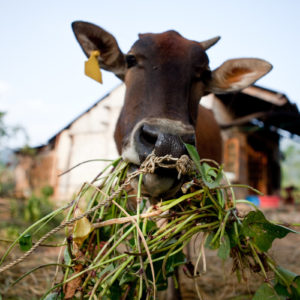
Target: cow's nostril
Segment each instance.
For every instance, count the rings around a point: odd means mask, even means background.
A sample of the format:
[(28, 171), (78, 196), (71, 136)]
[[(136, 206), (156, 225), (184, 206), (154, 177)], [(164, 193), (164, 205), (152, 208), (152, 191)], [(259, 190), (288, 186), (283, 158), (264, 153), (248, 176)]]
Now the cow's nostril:
[(189, 143), (194, 144), (194, 138), (193, 134), (179, 132), (179, 134), (176, 134), (176, 130), (170, 126), (161, 126), (144, 123), (135, 133), (135, 149), (139, 157), (140, 162), (143, 162), (149, 154), (150, 154), (154, 151), (155, 155), (160, 156), (171, 155), (178, 158), (182, 155), (186, 153), (186, 149), (183, 143)]
[(155, 145), (155, 154), (158, 156), (163, 156), (168, 155), (168, 154), (178, 158), (182, 155), (185, 154), (186, 150), (181, 138), (181, 137), (170, 134), (160, 134)]
[(149, 126), (150, 125), (144, 124), (141, 129), (140, 134), (141, 141), (145, 144), (147, 144), (150, 146), (154, 146), (157, 140), (158, 136), (158, 135), (157, 131)]

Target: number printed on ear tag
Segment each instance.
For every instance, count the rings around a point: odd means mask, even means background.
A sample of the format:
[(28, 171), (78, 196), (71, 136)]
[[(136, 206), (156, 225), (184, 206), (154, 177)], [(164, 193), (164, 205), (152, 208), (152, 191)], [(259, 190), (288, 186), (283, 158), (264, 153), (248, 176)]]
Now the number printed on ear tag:
[(94, 51), (92, 51), (89, 58), (85, 63), (85, 75), (86, 75), (91, 78), (102, 84), (102, 76), (97, 57), (100, 56), (100, 51), (96, 50)]

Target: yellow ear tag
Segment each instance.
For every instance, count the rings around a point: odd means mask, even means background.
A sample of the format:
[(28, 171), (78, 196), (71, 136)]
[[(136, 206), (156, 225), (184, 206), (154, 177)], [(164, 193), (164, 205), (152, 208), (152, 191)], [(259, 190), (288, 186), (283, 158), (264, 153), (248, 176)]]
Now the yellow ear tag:
[(94, 51), (92, 51), (89, 58), (85, 63), (85, 75), (86, 75), (91, 78), (102, 84), (102, 76), (97, 57), (100, 56), (100, 51), (96, 50)]

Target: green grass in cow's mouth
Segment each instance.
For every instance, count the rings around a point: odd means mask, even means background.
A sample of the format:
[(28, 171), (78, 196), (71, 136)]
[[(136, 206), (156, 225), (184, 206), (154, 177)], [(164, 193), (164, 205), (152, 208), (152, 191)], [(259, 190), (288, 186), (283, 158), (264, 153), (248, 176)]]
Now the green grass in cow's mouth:
[[(38, 242), (32, 247), (27, 235), (31, 234), (55, 215), (68, 210), (64, 223), (54, 230), (49, 235), (65, 227), (65, 244), (57, 263), (61, 273), (61, 279), (53, 278), (53, 287), (44, 294), (44, 299), (155, 299), (158, 292), (167, 288), (168, 277), (172, 276), (177, 284), (175, 273), (178, 268), (183, 268), (186, 276), (195, 278), (195, 290), (201, 298), (196, 279), (204, 274), (207, 261), (204, 248), (208, 247), (217, 251), (219, 257), (224, 260), (231, 257), (233, 262), (233, 271), (243, 280), (245, 268), (260, 273), (265, 280), (253, 299), (258, 299), (263, 294), (265, 298), (282, 294), (297, 300), (300, 295), (299, 277), (279, 267), (267, 252), (275, 238), (282, 238), (293, 230), (268, 221), (256, 207), (244, 217), (240, 217), (235, 205), (246, 200), (236, 200), (234, 194), (234, 186), (228, 182), (221, 167), (212, 161), (200, 160), (196, 151), (192, 146), (186, 145), (192, 161), (185, 157), (186, 165), (179, 166), (178, 160), (165, 157), (168, 165), (172, 164), (186, 179), (178, 193), (171, 199), (163, 199), (152, 206), (141, 191), (144, 172), (151, 172), (164, 164), (164, 160), (154, 157), (128, 176), (129, 165), (120, 159), (113, 162), (91, 183), (83, 185), (75, 200), (65, 207), (54, 212), (31, 226), (16, 242), (29, 244), (27, 256), (44, 240)], [(188, 262), (182, 250), (196, 234), (200, 240), (198, 254), (198, 259), (194, 262)], [(130, 182), (135, 176), (138, 180), (136, 191), (132, 190)], [(0, 272), (13, 265), (0, 268)]]

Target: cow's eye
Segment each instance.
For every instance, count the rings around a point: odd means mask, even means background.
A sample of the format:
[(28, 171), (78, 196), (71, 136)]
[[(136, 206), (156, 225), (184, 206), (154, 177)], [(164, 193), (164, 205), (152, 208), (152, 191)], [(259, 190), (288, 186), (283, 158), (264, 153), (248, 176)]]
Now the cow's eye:
[(136, 64), (137, 66), (137, 61), (135, 56), (133, 55), (126, 55), (125, 60), (126, 60), (127, 68), (130, 68), (135, 66)]
[(211, 71), (209, 70), (203, 70), (203, 67), (199, 68), (196, 68), (194, 76), (196, 80), (205, 80), (210, 77), (211, 73)]
[(200, 80), (202, 77), (203, 71), (203, 67), (199, 66), (200, 67), (195, 67), (194, 72), (194, 76), (196, 80)]

